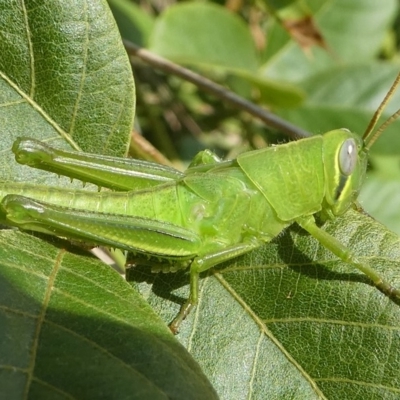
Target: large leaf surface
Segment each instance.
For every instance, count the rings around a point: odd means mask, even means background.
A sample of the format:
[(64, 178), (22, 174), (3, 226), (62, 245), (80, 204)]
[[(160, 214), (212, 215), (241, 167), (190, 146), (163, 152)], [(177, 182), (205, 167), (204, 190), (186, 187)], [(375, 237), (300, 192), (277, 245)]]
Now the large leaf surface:
[[(41, 139), (56, 142), (62, 147), (66, 142), (74, 148), (104, 154), (125, 155), (134, 112), (134, 85), (126, 54), (122, 45), (118, 31), (106, 2), (97, 0), (88, 2), (76, 1), (63, 2), (55, 0), (45, 2), (32, 0), (25, 2), (2, 0), (0, 4), (0, 124), (2, 131), (1, 151), (7, 151), (17, 136), (35, 136)], [(18, 171), (9, 170), (10, 162), (2, 163), (2, 175), (18, 176)]]
[(30, 398), (34, 399), (109, 398), (144, 399), (194, 399), (215, 398), (213, 390), (196, 363), (188, 355), (141, 297), (113, 270), (98, 260), (73, 253), (65, 249), (66, 243), (59, 242), (51, 243), (19, 232), (3, 231), (0, 236), (0, 398), (9, 399)]
[[(197, 359), (223, 399), (241, 398), (270, 399), (397, 399), (400, 394), (400, 377), (398, 373), (400, 365), (400, 310), (398, 302), (391, 300), (374, 287), (363, 274), (337, 259), (319, 243), (296, 226), (268, 245), (217, 269), (202, 279), (199, 307), (182, 326), (179, 338)], [(370, 218), (355, 211), (350, 211), (340, 218), (325, 225), (326, 230), (346, 244), (364, 261), (369, 263), (394, 285), (400, 286), (400, 242), (398, 236)], [(164, 300), (158, 296), (172, 297), (164, 291), (166, 287), (174, 294), (174, 302), (187, 295), (187, 287), (178, 289), (185, 281), (184, 277), (162, 275), (154, 279), (152, 292), (148, 292), (148, 285), (142, 282), (152, 278), (144, 272), (132, 276), (147, 297), (167, 320), (171, 319), (178, 307), (167, 308)]]

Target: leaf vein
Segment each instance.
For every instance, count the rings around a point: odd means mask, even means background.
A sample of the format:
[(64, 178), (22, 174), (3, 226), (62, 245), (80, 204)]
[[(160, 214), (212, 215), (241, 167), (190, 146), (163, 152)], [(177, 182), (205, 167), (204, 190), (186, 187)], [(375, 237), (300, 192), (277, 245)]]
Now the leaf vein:
[(60, 135), (63, 138), (77, 151), (81, 151), (81, 149), (78, 145), (65, 130), (61, 128), (57, 122), (51, 118), (49, 114), (34, 101), (29, 95), (25, 93), (12, 81), (0, 70), (0, 78), (4, 79), (19, 95), (27, 101), (29, 105), (43, 117)]
[(45, 318), (46, 311), (49, 304), (54, 282), (60, 267), (62, 258), (67, 250), (62, 249), (59, 253), (54, 263), (53, 269), (49, 277), (41, 310), (38, 316), (31, 350), (31, 355), (29, 364), (28, 369), (28, 373), (27, 380), (25, 385), (23, 398), (27, 399), (29, 395), (29, 391), (32, 381), (34, 375), (34, 371), (36, 360), (36, 356), (38, 348), (41, 329), (43, 325)]
[(337, 378), (333, 377), (328, 377), (330, 378), (315, 378), (314, 380), (318, 382), (337, 382), (348, 383), (365, 386), (374, 388), (387, 390), (391, 391), (395, 393), (400, 393), (400, 388), (393, 387), (385, 385), (380, 384), (354, 380), (346, 378), (338, 377)]
[(28, 13), (26, 7), (25, 1), (22, 1), (22, 6), (25, 23), (26, 33), (30, 59), (30, 78), (31, 76), (30, 91), (29, 95), (32, 99), (34, 98), (35, 88), (35, 65), (34, 60), (35, 62), (32, 40), (32, 36), (29, 24)]
[(78, 112), (82, 96), (83, 91), (84, 83), (86, 79), (86, 72), (88, 56), (89, 32), (88, 14), (87, 10), (88, 6), (85, 0), (83, 12), (85, 16), (85, 20), (84, 22), (86, 29), (85, 31), (86, 35), (85, 39), (83, 43), (83, 51), (82, 64), (83, 66), (80, 79), (79, 86), (76, 99), (72, 113), (71, 122), (69, 132), (72, 136), (73, 135)]
[(399, 331), (400, 327), (372, 323), (354, 322), (353, 321), (337, 320), (324, 319), (303, 317), (296, 318), (292, 318), (270, 319), (265, 319), (261, 321), (266, 324), (275, 323), (273, 324), (280, 323), (285, 323), (308, 322), (312, 322), (330, 324), (340, 325), (353, 326), (365, 328), (374, 328), (385, 329), (393, 331)]
[(221, 273), (215, 273), (214, 276), (219, 280), (222, 285), (253, 319), (259, 327), (261, 332), (278, 348), (287, 359), (299, 372), (310, 385), (313, 389), (316, 394), (323, 400), (327, 400), (321, 390), (318, 386), (313, 379), (293, 357), (286, 349), (283, 345), (273, 334), (268, 328), (264, 322), (254, 312), (240, 295), (235, 291), (223, 277)]

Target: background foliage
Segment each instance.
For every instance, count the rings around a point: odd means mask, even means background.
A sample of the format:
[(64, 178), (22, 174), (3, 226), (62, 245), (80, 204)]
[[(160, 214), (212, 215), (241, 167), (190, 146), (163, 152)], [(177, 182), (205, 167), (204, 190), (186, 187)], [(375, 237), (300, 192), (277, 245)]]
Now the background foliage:
[[(339, 261), (295, 225), (266, 247), (212, 270), (202, 278), (200, 304), (174, 339), (166, 327), (188, 293), (186, 273), (153, 275), (147, 268), (130, 269), (127, 284), (119, 275), (79, 249), (61, 240), (3, 229), (0, 236), (0, 397), (11, 399), (28, 398), (156, 398), (209, 399), (219, 397), (223, 399), (314, 399), (395, 399), (400, 396), (399, 305), (376, 290), (366, 278)], [(177, 166), (183, 167), (199, 149), (210, 148), (226, 158), (249, 149), (287, 140), (282, 134), (178, 78), (158, 72), (136, 58), (131, 58), (136, 85), (135, 97), (131, 71), (114, 19), (105, 1), (0, 1), (0, 64), (1, 180), (68, 186), (69, 180), (16, 165), (10, 149), (17, 136), (36, 137), (61, 147), (122, 156), (126, 154), (137, 97), (135, 130), (141, 132)], [(399, 69), (399, 13), (397, 1), (387, 0), (383, 6), (373, 1), (317, 1), (199, 2), (136, 2), (125, 0), (108, 1), (123, 37), (171, 60), (187, 66), (219, 82), (252, 101), (270, 109), (313, 134), (344, 126), (361, 134)], [(361, 195), (362, 203), (383, 225), (354, 210), (326, 225), (326, 229), (375, 267), (392, 283), (400, 286), (398, 236), (386, 228), (399, 232), (399, 121), (378, 141), (371, 155), (371, 172)], [(397, 93), (385, 116), (399, 107), (400, 97)], [(138, 147), (130, 150), (151, 158), (153, 153)]]

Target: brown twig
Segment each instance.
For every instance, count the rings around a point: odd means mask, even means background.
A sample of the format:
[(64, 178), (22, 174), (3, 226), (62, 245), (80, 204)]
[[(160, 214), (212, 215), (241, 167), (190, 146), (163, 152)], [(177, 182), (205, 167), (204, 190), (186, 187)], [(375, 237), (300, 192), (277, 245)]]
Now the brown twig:
[(218, 97), (236, 107), (247, 112), (261, 120), (269, 126), (277, 129), (285, 133), (292, 138), (302, 138), (310, 136), (309, 133), (297, 127), (268, 111), (245, 99), (237, 95), (231, 91), (196, 73), (172, 62), (149, 51), (136, 45), (130, 41), (124, 40), (124, 44), (128, 53), (139, 58), (143, 61), (162, 71), (173, 74), (181, 78), (194, 84), (201, 89)]

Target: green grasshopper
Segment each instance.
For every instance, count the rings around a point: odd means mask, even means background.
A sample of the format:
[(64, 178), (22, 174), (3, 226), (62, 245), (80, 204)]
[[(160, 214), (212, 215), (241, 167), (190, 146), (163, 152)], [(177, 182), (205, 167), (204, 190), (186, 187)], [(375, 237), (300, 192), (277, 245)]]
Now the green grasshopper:
[[(338, 257), (366, 274), (380, 290), (389, 296), (400, 297), (400, 291), (392, 286), (367, 264), (359, 261), (350, 249), (316, 225), (315, 214), (326, 219), (341, 215), (354, 205), (366, 173), (368, 151), (388, 123), (398, 115), (393, 116), (374, 135), (373, 130), (384, 107), (400, 81), (400, 74), (376, 113), (362, 138), (344, 129), (333, 130), (325, 134), (273, 147), (243, 153), (233, 160), (223, 161), (209, 151), (199, 153), (184, 173), (171, 168), (148, 162), (58, 150), (32, 139), (18, 139), (12, 149), (19, 163), (64, 175), (111, 189), (111, 191), (94, 192), (8, 182), (1, 183), (0, 214), (6, 224), (87, 243), (125, 250), (133, 253), (140, 261), (167, 272), (190, 267), (190, 295), (169, 327), (176, 333), (181, 323), (198, 301), (199, 274), (218, 264), (253, 250), (272, 240), (284, 229), (295, 222)], [(291, 171), (281, 166), (291, 163)]]

